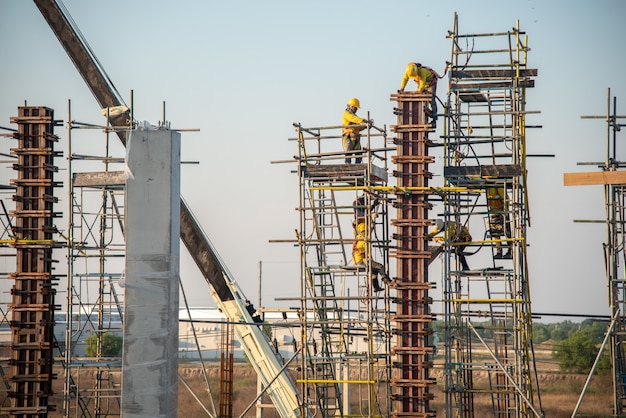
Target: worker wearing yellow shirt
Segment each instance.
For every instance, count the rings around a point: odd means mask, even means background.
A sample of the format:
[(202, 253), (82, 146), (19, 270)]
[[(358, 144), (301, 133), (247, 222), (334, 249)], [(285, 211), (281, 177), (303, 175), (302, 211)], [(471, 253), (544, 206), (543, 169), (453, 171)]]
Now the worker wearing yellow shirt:
[(373, 290), (378, 292), (383, 290), (378, 280), (378, 274), (386, 284), (392, 282), (382, 264), (375, 261), (368, 256), (367, 245), (365, 238), (366, 227), (365, 223), (359, 223), (355, 231), (356, 235), (353, 244), (353, 249), (352, 253), (354, 262), (357, 267), (366, 270), (368, 261), (370, 265), (371, 281)]
[(432, 94), (431, 111), (430, 109), (431, 116), (433, 120), (433, 124), (436, 125), (437, 115), (436, 90), (438, 78), (441, 78), (436, 71), (429, 67), (425, 67), (418, 63), (412, 62), (407, 65), (401, 84), (400, 91), (403, 91), (406, 86), (409, 79), (413, 79), (417, 84), (417, 92), (424, 92)]
[[(344, 151), (354, 151), (361, 150), (360, 133), (365, 127), (348, 127), (351, 125), (361, 125), (365, 124), (369, 125), (373, 124), (373, 120), (366, 120), (356, 115), (357, 110), (360, 108), (360, 101), (356, 98), (351, 98), (348, 103), (342, 119), (343, 123), (342, 142)], [(362, 163), (362, 156), (355, 157), (355, 163)], [(350, 164), (351, 162), (350, 154), (347, 154), (347, 158), (345, 159), (345, 163)]]

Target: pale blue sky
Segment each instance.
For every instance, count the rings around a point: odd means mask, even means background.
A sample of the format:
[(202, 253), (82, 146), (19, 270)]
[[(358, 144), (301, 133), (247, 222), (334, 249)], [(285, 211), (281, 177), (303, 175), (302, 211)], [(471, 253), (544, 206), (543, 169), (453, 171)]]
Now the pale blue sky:
[[(271, 165), (269, 161), (286, 159), (295, 154), (292, 123), (299, 122), (306, 126), (337, 125), (348, 98), (355, 96), (361, 100), (362, 112), (369, 111), (379, 125), (396, 123), (389, 96), (397, 90), (406, 63), (416, 60), (442, 71), (451, 49), (445, 34), (451, 29), (455, 10), (459, 15), (459, 33), (503, 32), (514, 26), (517, 19), (529, 36), (529, 67), (539, 69), (535, 90), (528, 91), (528, 108), (542, 112), (528, 122), (544, 126), (528, 133), (529, 154), (556, 154), (556, 158), (531, 159), (529, 169), (532, 226), (529, 231), (529, 264), (534, 312), (608, 314), (607, 292), (602, 252), (605, 230), (600, 224), (573, 224), (573, 219), (604, 219), (603, 194), (600, 187), (564, 188), (562, 173), (594, 169), (576, 166), (576, 162), (605, 160), (605, 124), (600, 121), (581, 120), (579, 116), (605, 114), (607, 87), (618, 97), (618, 109), (626, 115), (625, 53), (622, 40), (626, 38), (626, 2), (620, 1), (413, 1), (106, 1), (65, 0), (65, 4), (125, 100), (133, 89), (136, 118), (156, 123), (161, 117), (162, 101), (167, 102), (167, 118), (175, 128), (200, 128), (200, 133), (183, 133), (183, 160), (200, 160), (200, 165), (183, 166), (182, 193), (246, 294), (256, 301), (258, 261), (264, 261), (264, 304), (271, 306), (273, 298), (298, 295), (298, 252), (288, 245), (268, 244), (270, 239), (291, 239), (297, 224), (297, 180), (287, 165)], [(0, 68), (0, 126), (7, 126), (22, 102), (55, 108), (57, 118), (67, 120), (67, 100), (72, 99), (73, 118), (84, 122), (103, 123), (94, 99), (32, 1), (0, 0), (0, 45), (3, 59)], [(195, 305), (213, 304), (194, 265), (184, 254), (182, 272), (189, 300)], [(439, 97), (445, 98), (445, 88), (438, 89)]]

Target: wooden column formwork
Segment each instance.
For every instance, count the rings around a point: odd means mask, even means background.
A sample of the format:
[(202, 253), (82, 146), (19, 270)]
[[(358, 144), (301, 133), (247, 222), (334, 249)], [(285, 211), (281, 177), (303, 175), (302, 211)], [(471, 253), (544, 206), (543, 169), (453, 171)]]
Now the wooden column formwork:
[(10, 408), (5, 408), (3, 412), (18, 417), (45, 416), (56, 408), (48, 402), (52, 392), (54, 335), (54, 313), (53, 260), (52, 255), (54, 226), (53, 219), (59, 215), (52, 210), (55, 202), (54, 188), (59, 186), (52, 177), (57, 170), (53, 160), (56, 155), (53, 144), (59, 139), (52, 133), (56, 122), (53, 116), (53, 110), (45, 107), (18, 107), (18, 116), (10, 119), (12, 123), (18, 124), (18, 131), (13, 135), (18, 143), (17, 148), (12, 148), (11, 153), (17, 155), (17, 163), (13, 166), (19, 177), (11, 182), (16, 188), (13, 232), (15, 240), (13, 246), (16, 250), (16, 272), (9, 275), (13, 280), (11, 311), (11, 326), (12, 336), (9, 380), (12, 384)]
[[(396, 314), (392, 319), (396, 323), (397, 346), (392, 350), (396, 357), (394, 377), (391, 382), (392, 390), (392, 399), (396, 402), (392, 412), (392, 417), (435, 417), (435, 412), (430, 410), (429, 403), (434, 397), (428, 388), (436, 381), (429, 377), (430, 359), (433, 349), (429, 344), (428, 338), (431, 333), (430, 323), (434, 318), (430, 311), (431, 299), (428, 292), (434, 285), (428, 281), (428, 267), (430, 256), (428, 249), (428, 227), (431, 223), (428, 219), (429, 204), (427, 191), (410, 189), (413, 191), (399, 191), (396, 196), (397, 218), (391, 221), (396, 228), (397, 250), (389, 254), (397, 259)], [(390, 128), (396, 135), (394, 141), (397, 147), (397, 154), (391, 158), (397, 168), (394, 174), (399, 189), (427, 187), (429, 178), (428, 164), (433, 162), (434, 158), (428, 155), (428, 133), (434, 130), (425, 115), (425, 110), (431, 101), (431, 94), (407, 93), (392, 94), (391, 100), (396, 102), (397, 125)]]

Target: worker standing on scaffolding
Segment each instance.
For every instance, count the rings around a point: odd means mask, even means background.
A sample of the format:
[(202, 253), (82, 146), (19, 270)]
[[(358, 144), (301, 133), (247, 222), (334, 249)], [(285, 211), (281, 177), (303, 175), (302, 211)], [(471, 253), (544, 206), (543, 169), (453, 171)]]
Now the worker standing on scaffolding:
[[(472, 242), (472, 237), (467, 227), (456, 222), (449, 222), (446, 224), (443, 220), (439, 219), (436, 221), (435, 228), (427, 235), (432, 239), (436, 241), (446, 241), (453, 246), (456, 254), (461, 264), (462, 270), (466, 271), (470, 270), (463, 250), (467, 247), (467, 243)], [(443, 232), (443, 237), (435, 237), (442, 233)]]
[(511, 242), (507, 241), (505, 245), (508, 249), (506, 254), (503, 255), (503, 246), (500, 240), (504, 235), (507, 239), (511, 239), (511, 231), (505, 198), (505, 191), (504, 187), (486, 187), (486, 194), (487, 204), (489, 215), (489, 233), (491, 237), (496, 240), (496, 250), (495, 259), (509, 259), (512, 257), (511, 252)]
[(382, 264), (375, 261), (369, 256), (366, 239), (366, 224), (363, 222), (358, 224), (355, 231), (356, 235), (353, 244), (353, 251), (352, 253), (354, 262), (357, 268), (367, 270), (367, 265), (369, 262), (370, 268), (370, 276), (373, 290), (376, 292), (382, 291), (383, 289), (378, 280), (379, 273), (384, 283), (390, 283), (391, 281)]
[[(373, 120), (364, 119), (356, 115), (357, 110), (360, 108), (360, 101), (356, 98), (351, 98), (348, 102), (346, 109), (343, 114), (343, 122), (342, 141), (344, 152), (361, 150), (360, 133), (365, 127), (348, 127), (351, 125), (369, 125), (373, 124)], [(359, 164), (363, 161), (361, 156), (355, 156), (355, 163)], [(346, 154), (345, 164), (350, 164), (351, 162), (350, 154)]]
[(423, 66), (419, 63), (412, 62), (408, 64), (401, 82), (400, 91), (403, 91), (409, 79), (413, 79), (417, 84), (417, 92), (432, 93), (431, 108), (426, 110), (427, 116), (431, 117), (433, 121), (433, 127), (436, 127), (437, 115), (437, 102), (436, 91), (438, 78), (442, 78), (436, 71), (429, 67)]

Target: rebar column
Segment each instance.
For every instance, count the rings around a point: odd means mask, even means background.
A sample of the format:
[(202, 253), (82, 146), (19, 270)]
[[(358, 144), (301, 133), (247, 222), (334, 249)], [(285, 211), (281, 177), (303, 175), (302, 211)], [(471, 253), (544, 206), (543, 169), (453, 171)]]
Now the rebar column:
[(392, 162), (398, 167), (394, 173), (399, 190), (396, 203), (398, 217), (391, 222), (396, 228), (397, 250), (390, 254), (397, 259), (397, 281), (396, 316), (392, 318), (396, 323), (397, 346), (392, 349), (397, 358), (395, 364), (397, 369), (391, 382), (393, 400), (397, 402), (392, 412), (392, 417), (435, 417), (435, 412), (430, 410), (429, 402), (434, 397), (429, 391), (430, 385), (436, 383), (429, 377), (430, 357), (434, 347), (429, 346), (428, 338), (432, 331), (429, 326), (433, 318), (430, 312), (431, 301), (428, 292), (433, 286), (428, 280), (428, 267), (430, 256), (428, 249), (428, 212), (430, 205), (426, 189), (430, 175), (427, 164), (434, 162), (434, 158), (428, 155), (428, 134), (433, 128), (426, 118), (425, 110), (431, 101), (431, 94), (407, 93), (392, 94), (391, 100), (396, 102), (397, 125), (392, 127), (392, 131), (398, 135), (393, 139), (397, 147), (397, 155), (392, 157)]
[(14, 280), (11, 309), (12, 317), (11, 323), (12, 339), (9, 378), (12, 384), (10, 409), (4, 412), (16, 417), (45, 416), (56, 408), (48, 403), (52, 392), (54, 335), (54, 295), (52, 267), (54, 261), (52, 257), (54, 227), (53, 218), (59, 215), (52, 210), (55, 201), (53, 188), (60, 185), (52, 180), (57, 168), (52, 161), (56, 155), (53, 144), (59, 139), (52, 133), (55, 125), (53, 110), (45, 107), (18, 107), (18, 116), (11, 119), (11, 123), (18, 123), (18, 132), (14, 134), (19, 147), (11, 149), (11, 153), (17, 155), (17, 163), (13, 166), (19, 177), (11, 182), (16, 188), (13, 232), (15, 240), (13, 246), (16, 250), (16, 272), (8, 276)]

